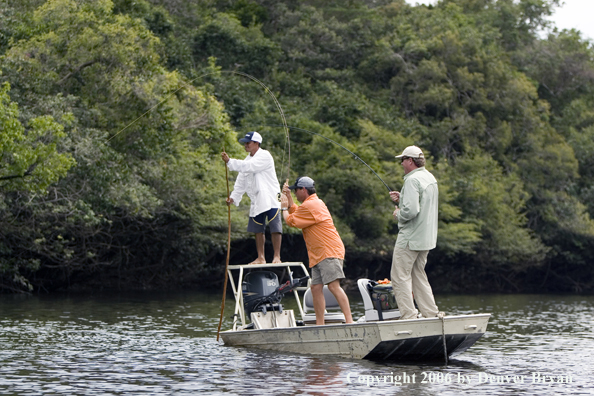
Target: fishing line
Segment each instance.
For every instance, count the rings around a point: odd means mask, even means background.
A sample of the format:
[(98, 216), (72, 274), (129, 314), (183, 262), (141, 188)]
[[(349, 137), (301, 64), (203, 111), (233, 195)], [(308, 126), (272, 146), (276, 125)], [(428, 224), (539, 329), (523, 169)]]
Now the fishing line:
[(276, 97), (268, 87), (261, 81), (255, 77), (244, 72), (232, 71), (218, 71), (201, 75), (191, 80), (188, 83), (182, 82), (181, 86), (168, 95), (161, 101), (150, 108), (145, 112), (124, 127), (108, 139), (107, 138), (107, 143), (122, 133), (156, 108), (167, 101), (178, 92), (184, 88), (190, 87), (190, 84), (199, 79), (211, 75), (216, 74), (227, 73), (234, 74), (246, 77), (259, 84), (272, 98), (276, 106), (282, 120), (286, 136), (285, 149), (283, 152), (283, 159), (281, 167), (284, 167), (284, 152), (288, 152), (287, 167), (287, 183), (290, 175), (290, 140), (289, 131), (283, 109)]
[[(356, 154), (351, 151), (339, 143), (321, 134), (301, 128), (290, 126), (284, 126), (287, 128), (300, 131), (309, 133), (310, 134), (319, 136), (337, 145), (352, 155), (353, 157), (361, 162), (370, 169), (377, 178), (382, 182), (389, 192), (393, 191), (375, 171), (364, 161)], [(280, 127), (277, 125), (265, 125), (271, 127)]]

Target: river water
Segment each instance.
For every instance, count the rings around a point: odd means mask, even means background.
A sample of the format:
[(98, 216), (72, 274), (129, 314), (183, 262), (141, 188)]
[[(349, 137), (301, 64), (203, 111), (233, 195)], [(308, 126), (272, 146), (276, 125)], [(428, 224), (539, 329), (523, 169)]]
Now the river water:
[[(491, 313), (492, 317), (486, 334), (469, 350), (450, 361), (447, 367), (442, 364), (413, 365), (276, 353), (250, 349), (226, 347), (215, 341), (220, 309), (220, 294), (190, 293), (160, 293), (29, 296), (0, 295), (0, 395), (233, 395), (275, 395), (279, 394), (328, 395), (358, 394), (367, 395), (525, 395), (594, 394), (594, 296), (561, 295), (436, 295), (438, 306), (449, 314)], [(363, 314), (362, 303), (357, 295), (350, 295), (355, 318)], [(227, 301), (226, 317), (232, 315), (232, 298)], [(230, 328), (230, 320), (226, 319), (222, 329)]]

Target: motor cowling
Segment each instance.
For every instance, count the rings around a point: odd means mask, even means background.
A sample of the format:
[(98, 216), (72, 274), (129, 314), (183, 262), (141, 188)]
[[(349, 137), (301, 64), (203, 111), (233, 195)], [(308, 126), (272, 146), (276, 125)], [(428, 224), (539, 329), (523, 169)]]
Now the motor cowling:
[(244, 309), (247, 317), (249, 318), (252, 312), (257, 311), (278, 310), (282, 311), (282, 306), (280, 305), (281, 295), (270, 297), (276, 291), (279, 286), (278, 276), (273, 271), (255, 271), (246, 275), (242, 284), (242, 289), (244, 304)]

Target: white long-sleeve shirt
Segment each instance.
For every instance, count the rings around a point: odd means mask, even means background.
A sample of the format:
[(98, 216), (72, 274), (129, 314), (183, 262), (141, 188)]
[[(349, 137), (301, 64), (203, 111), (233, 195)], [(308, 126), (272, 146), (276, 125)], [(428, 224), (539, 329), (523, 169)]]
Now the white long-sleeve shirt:
[(244, 194), (246, 192), (251, 201), (249, 217), (254, 217), (259, 214), (274, 208), (280, 208), (279, 196), (280, 192), (280, 185), (277, 178), (275, 170), (274, 160), (271, 154), (266, 150), (259, 148), (253, 156), (249, 155), (243, 160), (233, 159), (229, 160), (228, 165), (230, 170), (239, 172), (233, 191), (230, 196), (233, 200), (235, 205), (238, 206)]

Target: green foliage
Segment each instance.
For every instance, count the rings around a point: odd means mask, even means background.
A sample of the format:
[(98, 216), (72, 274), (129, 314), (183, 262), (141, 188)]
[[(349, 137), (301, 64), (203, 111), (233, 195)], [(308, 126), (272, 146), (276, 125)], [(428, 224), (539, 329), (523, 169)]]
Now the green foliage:
[(268, 13), (265, 7), (258, 5), (255, 1), (242, 0), (238, 0), (231, 6), (229, 10), (234, 14), (244, 27), (248, 27), (254, 25), (261, 25), (269, 20)]
[[(0, 122), (2, 127), (0, 169), (0, 221), (4, 237), (0, 244), (0, 287), (7, 289), (58, 288), (77, 283), (112, 286), (122, 282), (141, 288), (194, 282), (218, 273), (226, 236), (227, 220), (225, 170), (219, 156), (223, 148), (235, 158), (246, 155), (236, 136), (248, 130), (259, 130), (275, 160), (279, 181), (305, 174), (315, 178), (321, 198), (327, 203), (346, 246), (351, 277), (371, 271), (384, 278), (397, 231), (385, 185), (362, 162), (337, 145), (303, 130), (321, 134), (350, 150), (371, 167), (392, 190), (401, 188), (403, 170), (393, 157), (410, 144), (422, 146), (440, 189), (438, 254), (433, 255), (438, 271), (449, 274), (448, 287), (500, 290), (593, 290), (594, 274), (590, 268), (594, 243), (594, 145), (594, 48), (575, 31), (552, 31), (547, 39), (539, 39), (537, 31), (550, 27), (547, 19), (559, 0), (443, 0), (432, 6), (411, 6), (402, 1), (274, 1), (254, 0), (212, 1), (113, 0), (10, 0), (1, 3), (0, 48), (1, 63)], [(233, 212), (233, 241), (244, 241), (247, 204)], [(290, 127), (288, 137), (270, 93), (279, 100)], [(232, 71), (254, 74), (268, 89)], [(283, 257), (304, 253), (287, 250)], [(240, 251), (236, 261), (246, 261)]]
[[(17, 104), (10, 101), (9, 92), (9, 84), (5, 83), (0, 89), (0, 148), (0, 192), (21, 191), (32, 191), (41, 192), (64, 176), (70, 167), (75, 163), (70, 154), (58, 152), (58, 145), (61, 139), (65, 137), (64, 126), (58, 123), (50, 116), (37, 117), (30, 120), (26, 129), (18, 119), (19, 114)], [(72, 115), (66, 115), (62, 121), (68, 124), (72, 119)]]
[(235, 17), (225, 14), (217, 14), (213, 19), (200, 27), (194, 38), (193, 53), (196, 63), (205, 63), (209, 57), (216, 57), (223, 68), (229, 70), (238, 69), (260, 77), (267, 73), (278, 57), (278, 50), (275, 44), (263, 36), (259, 28), (255, 26), (243, 27)]
[(556, 35), (550, 34), (547, 40), (540, 41), (516, 56), (517, 61), (529, 77), (535, 80), (538, 85), (538, 93), (540, 97), (550, 103), (552, 113), (558, 120), (554, 118), (553, 123), (558, 129), (567, 131), (568, 122), (572, 126), (573, 118), (564, 119), (563, 114), (568, 106), (574, 101), (587, 97), (592, 98), (592, 84), (594, 80), (594, 62), (591, 45), (586, 41), (581, 40), (580, 33), (573, 31), (563, 31)]
[[(50, 116), (42, 116), (30, 119), (26, 129), (18, 119), (19, 114), (17, 104), (9, 100), (9, 84), (5, 83), (0, 90), (0, 216), (15, 208), (7, 196), (19, 191), (27, 191), (42, 194), (49, 186), (65, 176), (67, 172), (75, 163), (71, 155), (67, 153), (60, 153), (58, 147), (65, 136), (64, 126), (58, 123)], [(21, 272), (25, 271), (34, 272), (40, 268), (40, 259), (31, 256), (21, 261), (11, 246), (24, 247), (23, 239), (12, 240), (12, 230), (18, 227), (17, 219), (9, 219), (13, 221), (2, 222), (3, 238), (0, 242), (0, 263), (0, 278), (7, 280), (6, 284), (0, 283), (0, 287), (11, 291), (32, 290), (33, 286)], [(63, 116), (63, 122), (68, 125), (72, 120), (72, 114)]]
[[(17, 221), (22, 226), (10, 231), (12, 245), (8, 245), (0, 260), (9, 260), (6, 276), (26, 276), (33, 268), (28, 262), (38, 263), (40, 272), (61, 269), (54, 288), (77, 277), (105, 269), (130, 266), (130, 281), (142, 285), (144, 276), (134, 277), (138, 271), (133, 268), (166, 266), (170, 257), (178, 257), (177, 271), (187, 270), (188, 266), (199, 268), (208, 251), (223, 245), (226, 226), (225, 205), (220, 204), (225, 195), (224, 167), (219, 155), (222, 147), (237, 144), (221, 105), (211, 96), (189, 85), (178, 73), (166, 71), (160, 64), (157, 39), (137, 20), (113, 14), (111, 2), (75, 2), (56, 0), (45, 4), (35, 12), (31, 37), (12, 46), (3, 60), (6, 79), (14, 83), (14, 92), (27, 111), (23, 115), (30, 126), (26, 143), (34, 144), (37, 151), (18, 162), (4, 156), (17, 171), (30, 170), (48, 183), (65, 174), (66, 166), (59, 164), (72, 157), (50, 157), (50, 139), (62, 138), (77, 164), (49, 195), (15, 197), (1, 218), (3, 225)], [(34, 117), (43, 112), (65, 117), (70, 113), (68, 134), (49, 117)], [(6, 121), (19, 134), (14, 105), (10, 105)], [(52, 161), (46, 167), (43, 155)], [(130, 256), (139, 258), (130, 263)]]
[(460, 201), (460, 197), (464, 197), (463, 191), (458, 190), (457, 181), (452, 179), (451, 174), (455, 178), (460, 177), (455, 171), (449, 167), (447, 161), (438, 165), (435, 170), (435, 174), (439, 179), (439, 218), (438, 241), (438, 248), (453, 260), (459, 254), (473, 255), (477, 253), (476, 249), (481, 241), (482, 237), (481, 229), (484, 225), (480, 218), (473, 216), (465, 216), (464, 207)]
[(360, 133), (360, 129), (358, 123), (359, 118), (365, 110), (367, 99), (362, 95), (346, 91), (333, 81), (322, 82), (318, 85), (313, 105), (317, 110), (314, 116), (318, 122), (328, 125), (345, 137), (354, 138), (358, 137)]
[[(479, 226), (481, 239), (475, 246), (476, 260), (507, 267), (513, 271), (520, 271), (536, 264), (541, 263), (547, 250), (530, 229), (526, 228), (527, 219), (524, 210), (528, 196), (520, 178), (515, 175), (506, 175), (501, 167), (489, 155), (482, 153), (470, 153), (466, 156), (459, 158), (453, 166), (445, 172), (443, 184), (453, 187), (446, 196), (451, 196), (450, 202), (458, 208), (463, 208), (464, 224)], [(472, 240), (474, 230), (470, 229), (465, 236)], [(492, 271), (496, 272), (502, 269), (491, 267)]]

